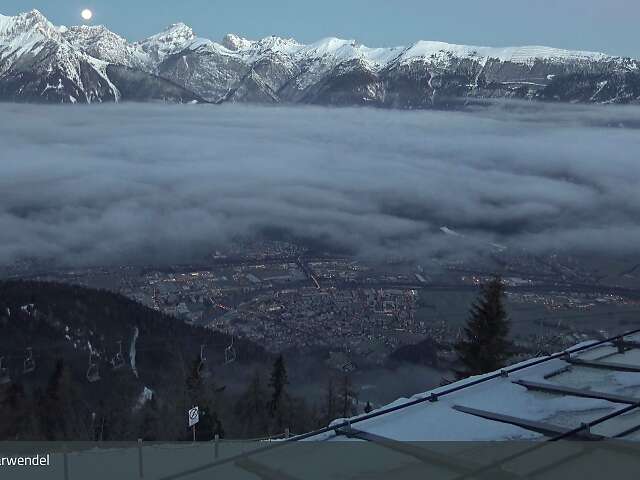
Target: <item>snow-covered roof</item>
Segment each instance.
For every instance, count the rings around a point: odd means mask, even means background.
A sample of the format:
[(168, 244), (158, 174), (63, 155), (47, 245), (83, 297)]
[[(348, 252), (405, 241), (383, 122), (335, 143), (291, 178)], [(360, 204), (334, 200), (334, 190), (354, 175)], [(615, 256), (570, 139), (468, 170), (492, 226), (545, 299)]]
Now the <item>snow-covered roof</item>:
[[(349, 429), (399, 441), (493, 441), (542, 439), (552, 437), (626, 408), (635, 401), (640, 403), (640, 334), (625, 337), (624, 349), (610, 342), (581, 344), (549, 358), (533, 359), (487, 375), (470, 378), (407, 398), (402, 398), (373, 412), (373, 418), (363, 416), (336, 420), (331, 426), (350, 424), (346, 430), (331, 430), (306, 439), (314, 441), (333, 441), (347, 438)], [(640, 439), (640, 411), (633, 410), (628, 413), (614, 417), (580, 433), (609, 438)], [(638, 426), (639, 432), (624, 433)]]
[[(605, 466), (607, 474), (620, 478), (634, 478), (640, 466), (638, 442), (561, 442), (540, 440), (596, 440), (614, 438), (637, 441), (640, 436), (640, 329), (609, 340), (587, 342), (550, 356), (526, 361), (493, 373), (467, 379), (408, 398), (403, 398), (369, 414), (333, 422), (329, 427), (282, 441), (263, 442), (253, 445), (220, 444), (214, 460), (185, 466), (172, 462), (170, 467), (164, 468), (160, 480), (173, 480), (220, 475), (226, 478), (284, 478), (289, 479), (326, 478), (448, 478), (461, 480), (468, 478), (514, 479), (521, 478), (596, 478)], [(506, 440), (534, 440), (527, 442), (503, 442)], [(208, 455), (212, 447), (205, 445)]]

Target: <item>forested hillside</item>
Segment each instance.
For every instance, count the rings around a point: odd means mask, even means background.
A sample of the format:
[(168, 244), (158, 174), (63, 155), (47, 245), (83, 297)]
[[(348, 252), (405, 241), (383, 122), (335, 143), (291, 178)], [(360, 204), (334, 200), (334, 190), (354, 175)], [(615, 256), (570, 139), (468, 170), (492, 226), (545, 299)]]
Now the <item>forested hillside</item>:
[[(204, 413), (198, 431), (198, 439), (210, 440), (216, 433), (233, 438), (266, 436), (283, 432), (286, 427), (295, 430), (311, 428), (325, 419), (312, 412), (302, 400), (290, 397), (287, 392), (286, 368), (281, 360), (272, 358), (258, 345), (220, 333), (191, 326), (114, 293), (52, 283), (12, 281), (0, 283), (0, 440), (134, 440), (141, 437), (150, 440), (182, 440), (190, 437), (186, 427), (186, 409), (198, 404)], [(218, 376), (219, 370), (234, 358), (234, 368), (256, 368), (249, 365), (262, 364), (246, 387), (246, 391), (230, 392)]]

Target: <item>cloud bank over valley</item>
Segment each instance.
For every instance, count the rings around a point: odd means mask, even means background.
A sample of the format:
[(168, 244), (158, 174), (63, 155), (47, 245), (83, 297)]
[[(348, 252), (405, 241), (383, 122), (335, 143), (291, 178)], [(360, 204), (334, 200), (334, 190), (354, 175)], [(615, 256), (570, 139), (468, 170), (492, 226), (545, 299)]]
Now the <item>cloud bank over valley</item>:
[[(53, 260), (69, 265), (174, 262), (197, 259), (239, 237), (272, 232), (367, 257), (400, 256), (418, 260), (434, 255), (461, 255), (494, 243), (538, 253), (556, 251), (607, 254), (637, 252), (640, 244), (640, 108), (533, 105), (506, 103), (472, 112), (413, 112), (295, 107), (123, 105), (70, 107), (0, 104), (0, 264), (7, 265), (22, 259)], [(454, 240), (440, 230), (444, 225), (466, 236)]]

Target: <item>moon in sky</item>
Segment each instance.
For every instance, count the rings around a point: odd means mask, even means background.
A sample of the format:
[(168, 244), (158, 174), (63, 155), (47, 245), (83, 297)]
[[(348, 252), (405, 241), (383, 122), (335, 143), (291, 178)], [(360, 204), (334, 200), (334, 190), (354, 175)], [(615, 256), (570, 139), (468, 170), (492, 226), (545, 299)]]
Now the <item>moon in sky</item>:
[(93, 16), (93, 12), (89, 9), (83, 9), (81, 13), (82, 18), (86, 21), (90, 21)]

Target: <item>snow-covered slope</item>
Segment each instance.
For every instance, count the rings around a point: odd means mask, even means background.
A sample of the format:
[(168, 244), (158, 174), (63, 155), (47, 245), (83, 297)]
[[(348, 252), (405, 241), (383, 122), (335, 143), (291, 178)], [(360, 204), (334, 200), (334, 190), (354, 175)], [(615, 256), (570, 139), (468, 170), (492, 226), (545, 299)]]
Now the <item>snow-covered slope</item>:
[(74, 47), (95, 58), (106, 62), (144, 70), (148, 70), (152, 69), (152, 62), (146, 53), (139, 48), (127, 42), (127, 40), (110, 31), (103, 26), (91, 26), (83, 25), (63, 29), (63, 37)]
[[(144, 52), (103, 27), (56, 27), (36, 9), (13, 17), (0, 16), (0, 100), (64, 103), (88, 103), (121, 100), (123, 90), (129, 94), (124, 97), (139, 100), (156, 99), (175, 101), (190, 101), (199, 100), (198, 96), (167, 80), (159, 78), (148, 73), (154, 66)], [(133, 91), (130, 85), (145, 85), (145, 91)], [(119, 65), (115, 71), (113, 65)]]
[[(234, 53), (249, 63), (260, 59), (266, 55), (276, 54), (290, 56), (298, 62), (303, 62), (323, 59), (333, 64), (357, 60), (366, 61), (372, 68), (383, 69), (393, 62), (407, 63), (416, 60), (435, 62), (439, 59), (466, 58), (484, 62), (491, 60), (531, 65), (537, 60), (550, 61), (602, 61), (613, 57), (602, 53), (565, 50), (538, 46), (499, 48), (458, 45), (429, 41), (420, 41), (408, 47), (401, 46), (388, 48), (370, 48), (354, 41), (330, 37), (308, 45), (301, 44), (294, 40), (271, 36), (258, 41), (252, 41), (234, 34), (227, 34), (221, 44), (210, 42), (210, 47), (216, 49), (221, 53)], [(173, 53), (207, 42), (197, 38), (191, 29), (183, 24), (171, 26), (166, 32), (146, 39), (141, 45), (167, 46), (166, 49)]]
[[(196, 92), (211, 101), (250, 101), (334, 104), (372, 104), (380, 106), (411, 108), (447, 106), (470, 98), (503, 97), (543, 98), (546, 87), (553, 85), (556, 90), (566, 76), (579, 75), (569, 83), (580, 86), (577, 91), (561, 86), (549, 99), (631, 103), (640, 97), (638, 61), (594, 52), (572, 51), (537, 46), (501, 48), (465, 46), (421, 41), (408, 47), (370, 48), (352, 40), (327, 38), (306, 46), (294, 40), (273, 36), (254, 41), (232, 34), (226, 35), (220, 43), (198, 38), (188, 26), (180, 25), (176, 34), (154, 36), (140, 44), (169, 45), (163, 50), (169, 53), (156, 56), (158, 73)], [(593, 97), (604, 80), (612, 86), (605, 96)]]
[(169, 27), (164, 31), (150, 37), (134, 45), (145, 52), (153, 62), (159, 63), (171, 55), (184, 50), (194, 43), (196, 37), (192, 29), (188, 26), (182, 23), (177, 23)]
[(47, 41), (62, 41), (62, 37), (61, 30), (56, 28), (43, 16), (36, 10), (33, 11), (19, 15), (15, 17), (9, 17), (0, 15), (0, 39), (2, 47), (0, 51), (0, 60), (3, 61), (12, 56), (18, 56), (27, 53), (35, 55), (41, 51)]
[(469, 58), (485, 62), (491, 59), (527, 65), (532, 65), (537, 60), (566, 61), (598, 61), (605, 60), (608, 56), (602, 53), (564, 50), (540, 46), (530, 46), (501, 48), (470, 46), (450, 44), (430, 41), (421, 41), (408, 48), (402, 55), (402, 60), (421, 59), (431, 59), (456, 57), (461, 58)]
[[(108, 76), (108, 65), (122, 80), (145, 74), (156, 75), (156, 82), (169, 81), (167, 88), (181, 87), (186, 91), (177, 97), (200, 97), (212, 102), (231, 101), (309, 103), (345, 105), (369, 104), (385, 107), (414, 108), (451, 107), (478, 98), (512, 97), (567, 101), (631, 103), (640, 100), (640, 74), (638, 61), (592, 52), (570, 51), (544, 47), (520, 47), (500, 48), (467, 46), (421, 41), (407, 47), (371, 48), (352, 40), (328, 38), (306, 45), (290, 39), (273, 36), (254, 41), (234, 34), (227, 34), (220, 43), (199, 37), (188, 25), (178, 23), (140, 42), (131, 43), (102, 26), (55, 27), (36, 11), (14, 17), (0, 17), (0, 90), (4, 98), (25, 95), (20, 82), (33, 73), (40, 78), (52, 65), (37, 69), (35, 60), (44, 50), (57, 52), (56, 62), (89, 101), (118, 99), (118, 87)], [(83, 61), (102, 83), (86, 89), (81, 66)], [(144, 92), (134, 92), (129, 84), (123, 90), (144, 99)], [(122, 75), (124, 68), (136, 71), (136, 75)], [(59, 101), (57, 97), (45, 95), (41, 99)], [(16, 80), (15, 69), (22, 73), (21, 80)]]
[(107, 100), (115, 100), (119, 97), (117, 90), (111, 83), (100, 68), (101, 62), (90, 57), (77, 49), (64, 38), (64, 28), (58, 28), (51, 24), (38, 10), (36, 10), (13, 17), (0, 16), (0, 97), (27, 101), (40, 100), (58, 102), (87, 102)]

